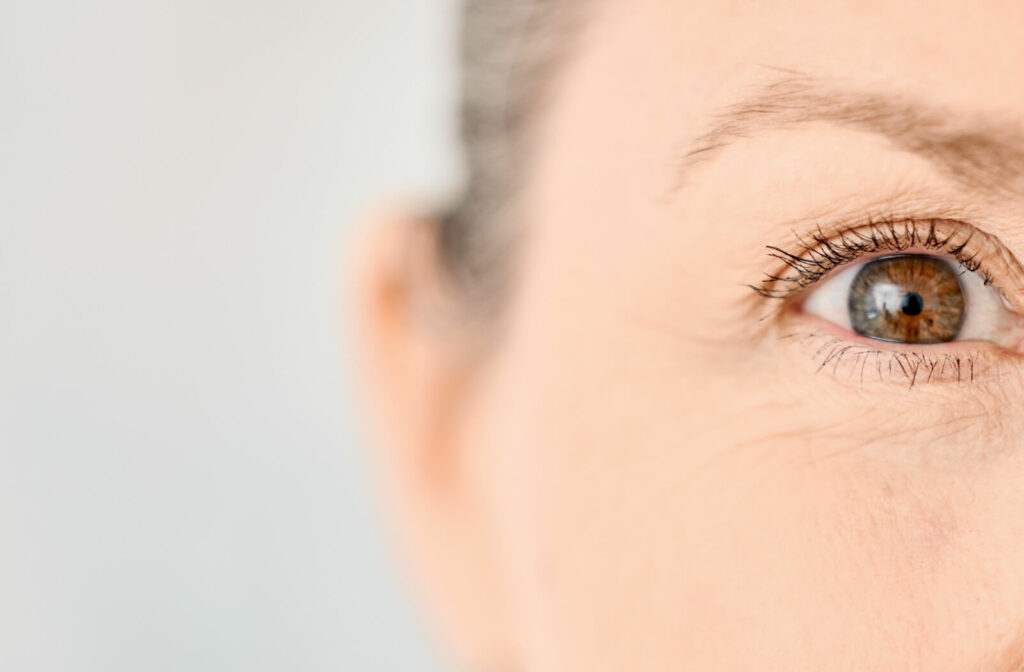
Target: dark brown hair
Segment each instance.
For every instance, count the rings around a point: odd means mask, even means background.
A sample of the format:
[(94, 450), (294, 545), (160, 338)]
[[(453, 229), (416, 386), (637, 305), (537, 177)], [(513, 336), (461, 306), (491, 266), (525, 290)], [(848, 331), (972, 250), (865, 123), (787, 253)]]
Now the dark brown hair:
[(465, 0), (461, 48), (461, 135), (468, 178), (460, 201), (441, 221), (437, 239), (441, 260), (460, 291), (479, 305), (495, 305), (510, 275), (513, 248), (523, 227), (514, 224), (513, 201), (519, 187), (528, 151), (528, 129), (552, 76), (552, 67), (565, 47), (570, 30), (569, 19), (583, 0)]

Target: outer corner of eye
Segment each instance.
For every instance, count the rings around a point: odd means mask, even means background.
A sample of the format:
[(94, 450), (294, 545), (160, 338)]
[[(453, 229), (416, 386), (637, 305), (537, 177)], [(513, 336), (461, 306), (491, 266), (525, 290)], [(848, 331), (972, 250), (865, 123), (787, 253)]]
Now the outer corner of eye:
[(828, 277), (810, 291), (802, 304), (803, 312), (819, 317), (835, 325), (870, 339), (894, 343), (926, 345), (968, 340), (992, 342), (1000, 346), (1016, 348), (1024, 331), (1024, 321), (1008, 309), (1001, 294), (977, 273), (943, 257), (925, 254), (896, 254), (872, 259), (846, 268)]

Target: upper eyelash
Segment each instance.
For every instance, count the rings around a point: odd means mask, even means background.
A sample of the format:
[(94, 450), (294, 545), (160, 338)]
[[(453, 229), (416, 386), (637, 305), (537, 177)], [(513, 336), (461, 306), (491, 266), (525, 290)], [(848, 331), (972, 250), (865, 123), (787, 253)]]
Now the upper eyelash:
[[(762, 297), (772, 299), (787, 299), (816, 283), (834, 269), (863, 255), (881, 251), (901, 252), (914, 247), (943, 251), (948, 254), (967, 270), (979, 273), (987, 285), (990, 279), (981, 269), (981, 262), (977, 252), (968, 252), (968, 247), (976, 231), (974, 227), (952, 220), (931, 218), (925, 219), (876, 220), (861, 226), (849, 228), (830, 238), (819, 227), (809, 240), (795, 233), (801, 251), (794, 253), (775, 246), (767, 246), (768, 254), (782, 263), (786, 270), (779, 274), (766, 274), (760, 284), (748, 286)], [(938, 225), (949, 225), (951, 230), (947, 233), (937, 232)]]

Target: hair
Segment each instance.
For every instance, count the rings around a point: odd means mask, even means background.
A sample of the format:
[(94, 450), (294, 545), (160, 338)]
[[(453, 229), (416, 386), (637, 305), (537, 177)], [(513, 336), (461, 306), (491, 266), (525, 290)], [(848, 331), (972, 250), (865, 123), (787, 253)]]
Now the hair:
[(552, 76), (552, 66), (559, 61), (570, 33), (569, 19), (583, 0), (465, 0), (461, 46), (461, 90), (460, 131), (468, 176), (460, 200), (440, 221), (437, 242), (441, 263), (459, 291), (479, 307), (487, 308), (500, 303), (498, 295), (506, 288), (511, 271), (514, 246), (523, 229), (515, 219), (513, 206), (529, 151), (528, 131)]

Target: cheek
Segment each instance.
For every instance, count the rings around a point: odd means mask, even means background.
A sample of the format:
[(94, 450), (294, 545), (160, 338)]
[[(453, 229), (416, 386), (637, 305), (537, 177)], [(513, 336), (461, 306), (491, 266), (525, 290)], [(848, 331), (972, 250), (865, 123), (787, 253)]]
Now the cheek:
[(980, 658), (990, 631), (1009, 629), (1024, 595), (1013, 560), (1024, 547), (1013, 534), (1013, 511), (1024, 504), (1006, 480), (1022, 469), (982, 466), (969, 475), (947, 463), (922, 467), (921, 448), (941, 444), (942, 433), (903, 432), (897, 446), (885, 437), (901, 434), (894, 423), (871, 422), (862, 413), (844, 413), (843, 397), (788, 394), (771, 376), (724, 371), (699, 347), (565, 312), (517, 322), (534, 326), (514, 331), (497, 364), (476, 444), (483, 446), (505, 569), (532, 670), (670, 669), (684, 659), (696, 669), (765, 668), (826, 669), (837, 655), (864, 662), (865, 652), (877, 652), (877, 665), (894, 655)]

